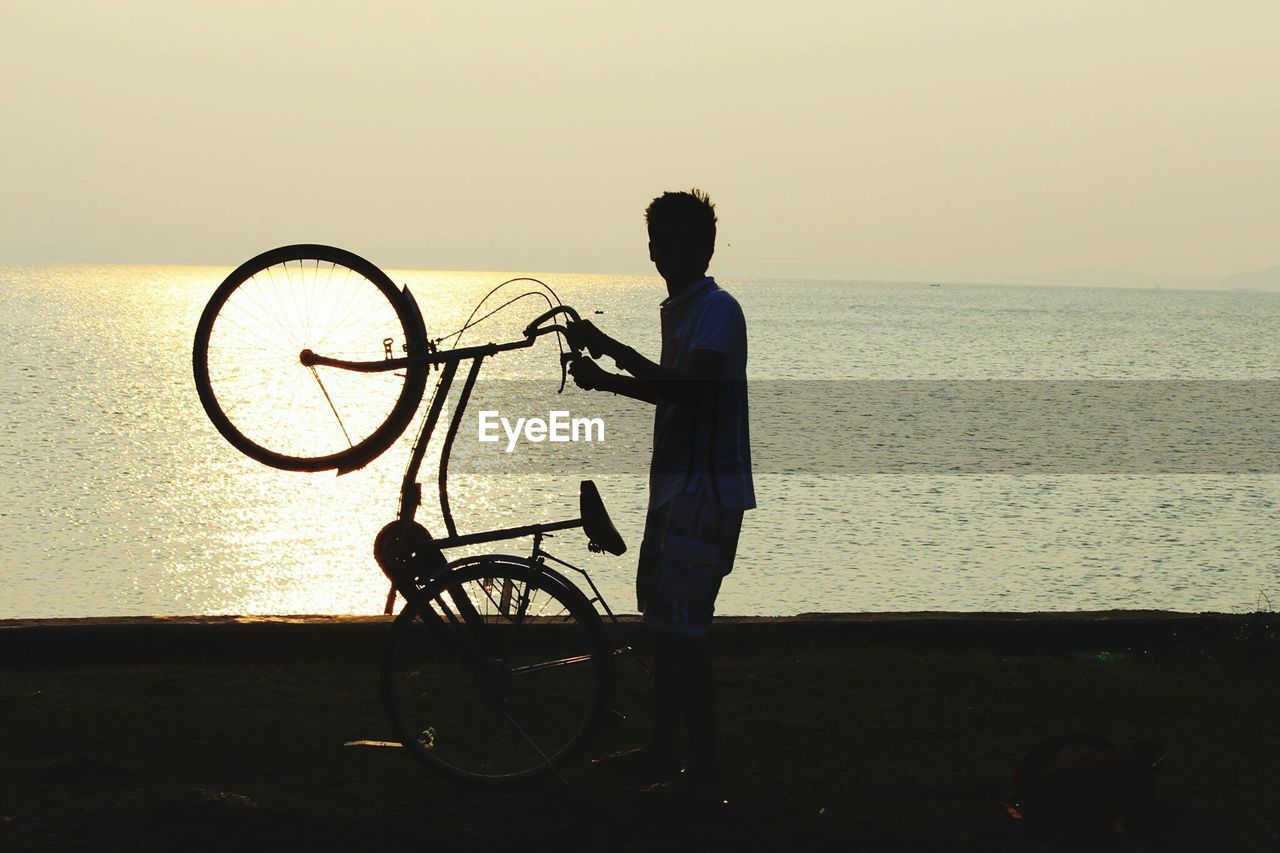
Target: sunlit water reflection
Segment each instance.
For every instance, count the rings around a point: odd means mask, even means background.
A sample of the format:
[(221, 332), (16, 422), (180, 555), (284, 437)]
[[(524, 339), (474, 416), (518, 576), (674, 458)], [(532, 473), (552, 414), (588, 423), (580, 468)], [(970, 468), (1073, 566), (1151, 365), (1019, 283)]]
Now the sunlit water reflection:
[[(229, 269), (206, 267), (75, 267), (0, 269), (0, 542), (0, 617), (205, 613), (379, 613), (387, 588), (372, 558), (372, 538), (396, 511), (399, 483), (415, 427), (370, 467), (344, 476), (279, 472), (242, 457), (213, 430), (196, 397), (191, 377), (191, 338), (204, 303)], [(1274, 475), (829, 475), (810, 471), (757, 476), (758, 509), (747, 515), (736, 571), (722, 589), (721, 612), (742, 614), (931, 609), (1059, 610), (1122, 607), (1239, 611), (1280, 595), (1280, 535), (1275, 524), (1280, 478)], [(745, 306), (751, 330), (751, 376), (755, 379), (1275, 378), (1280, 372), (1280, 296), (1267, 294), (725, 281)], [(576, 516), (577, 478), (520, 469), (518, 454), (505, 474), (480, 476), (455, 464), (451, 484), (454, 512), (463, 531)], [(659, 283), (653, 278), (546, 275), (563, 299), (643, 351), (656, 353)], [(645, 472), (583, 471), (596, 480), (631, 551), (623, 559), (591, 555), (577, 531), (549, 541), (550, 550), (589, 567), (616, 608), (633, 610), (632, 580), (645, 503)], [(454, 330), (499, 275), (412, 271), (393, 274), (418, 296), (433, 336)], [(555, 345), (548, 342), (486, 363), (487, 377), (559, 379)], [(543, 305), (530, 298), (464, 337), (463, 343), (511, 339)], [(536, 415), (554, 407), (589, 413), (591, 399), (570, 388), (564, 397), (528, 402)], [(432, 499), (436, 445), (424, 467), (425, 525), (442, 530)], [(496, 549), (519, 554), (526, 544), (512, 541)]]

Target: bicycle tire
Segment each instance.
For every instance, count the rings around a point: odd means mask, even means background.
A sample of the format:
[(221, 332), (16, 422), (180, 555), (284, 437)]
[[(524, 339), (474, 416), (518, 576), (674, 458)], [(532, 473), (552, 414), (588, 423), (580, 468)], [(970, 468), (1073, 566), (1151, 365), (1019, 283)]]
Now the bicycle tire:
[[(614, 684), (613, 658), (599, 615), (580, 591), (552, 569), (521, 557), (489, 555), (456, 560), (447, 572), (413, 597), (394, 622), (381, 669), (382, 696), (389, 721), (403, 746), (428, 769), (458, 782), (485, 785), (508, 785), (533, 781), (556, 771), (579, 754), (611, 709)], [(471, 615), (450, 604), (459, 624), (441, 621), (441, 605), (447, 596), (476, 605)], [(530, 592), (527, 606), (518, 605), (525, 589)]]
[(413, 364), (398, 372), (363, 373), (303, 365), (299, 355), (304, 348), (335, 358), (366, 361), (426, 351), (426, 332), (415, 304), (377, 266), (353, 253), (330, 246), (303, 244), (276, 248), (248, 260), (231, 273), (214, 292), (198, 321), (193, 348), (193, 370), (198, 395), (210, 420), (225, 439), (249, 457), (278, 469), (304, 471), (338, 469), (339, 473), (365, 466), (394, 443), (414, 416), (425, 389), (427, 365)]

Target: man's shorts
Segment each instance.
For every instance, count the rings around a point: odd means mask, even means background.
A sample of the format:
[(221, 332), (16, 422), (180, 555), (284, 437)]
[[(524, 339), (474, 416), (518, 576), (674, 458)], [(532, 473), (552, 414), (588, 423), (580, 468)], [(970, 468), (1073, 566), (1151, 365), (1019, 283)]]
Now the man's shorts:
[(744, 511), (717, 507), (700, 488), (692, 494), (681, 493), (668, 502), (649, 510), (640, 551), (637, 575), (637, 600), (645, 622), (655, 629), (693, 637), (704, 637), (708, 634), (721, 581), (732, 570)]

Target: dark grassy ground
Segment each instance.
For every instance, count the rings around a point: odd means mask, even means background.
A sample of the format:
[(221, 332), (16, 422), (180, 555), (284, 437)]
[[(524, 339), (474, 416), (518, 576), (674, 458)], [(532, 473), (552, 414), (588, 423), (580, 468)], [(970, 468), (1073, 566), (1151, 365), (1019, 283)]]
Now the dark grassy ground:
[[(390, 844), (444, 850), (564, 847), (575, 849), (1123, 850), (1280, 851), (1279, 670), (1272, 648), (1142, 653), (1108, 661), (1066, 652), (1014, 654), (988, 650), (796, 641), (784, 647), (725, 649), (717, 658), (723, 762), (731, 808), (710, 821), (669, 814), (637, 802), (624, 784), (577, 765), (566, 780), (500, 793), (460, 789), (434, 778), (399, 750), (343, 748), (347, 740), (390, 738), (379, 702), (376, 661), (57, 666), (0, 668), (0, 849), (364, 849)], [(1105, 830), (1066, 834), (1013, 822), (999, 804), (1021, 752), (1047, 735), (1078, 730), (1100, 732), (1126, 744), (1143, 737), (1160, 741), (1170, 756), (1158, 773), (1156, 814), (1121, 835)], [(599, 752), (640, 739), (648, 719), (648, 682), (634, 662), (621, 666), (618, 704), (631, 720), (600, 739)]]

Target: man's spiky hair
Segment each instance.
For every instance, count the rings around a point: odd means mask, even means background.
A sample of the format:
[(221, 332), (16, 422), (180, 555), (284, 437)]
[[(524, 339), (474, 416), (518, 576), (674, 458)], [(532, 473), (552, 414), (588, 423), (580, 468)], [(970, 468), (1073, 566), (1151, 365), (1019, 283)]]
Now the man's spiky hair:
[(707, 194), (695, 188), (688, 192), (665, 192), (650, 203), (645, 212), (645, 217), (651, 240), (680, 249), (691, 254), (705, 254), (708, 261), (714, 250), (717, 219), (714, 205)]

